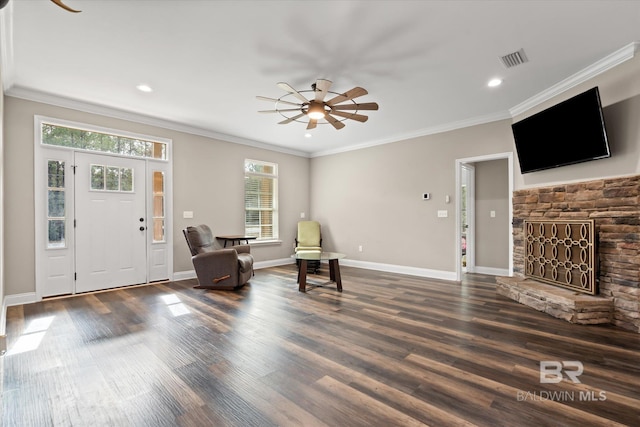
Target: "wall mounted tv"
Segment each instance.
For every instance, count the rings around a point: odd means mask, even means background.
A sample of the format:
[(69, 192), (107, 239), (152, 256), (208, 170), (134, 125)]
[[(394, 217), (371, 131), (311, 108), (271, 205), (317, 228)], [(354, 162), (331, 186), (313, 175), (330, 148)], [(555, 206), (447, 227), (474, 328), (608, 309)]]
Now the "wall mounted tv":
[(598, 87), (593, 88), (516, 123), (511, 124), (520, 165), (521, 174), (598, 159), (610, 157), (610, 152), (602, 110)]

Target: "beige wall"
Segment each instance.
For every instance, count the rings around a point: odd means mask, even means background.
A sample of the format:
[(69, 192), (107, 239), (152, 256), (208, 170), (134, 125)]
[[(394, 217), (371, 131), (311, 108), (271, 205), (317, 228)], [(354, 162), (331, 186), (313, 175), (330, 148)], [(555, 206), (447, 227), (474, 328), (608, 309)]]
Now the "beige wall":
[[(538, 106), (515, 119), (521, 119), (594, 86), (599, 85), (613, 157), (524, 175), (520, 174), (509, 120), (502, 121), (365, 149), (311, 159), (311, 208), (315, 218), (323, 222), (323, 234), (327, 248), (346, 253), (349, 259), (445, 271), (455, 271), (455, 206), (444, 202), (445, 196), (455, 194), (455, 159), (507, 152), (514, 152), (514, 189), (640, 173), (640, 60), (638, 56)], [(508, 258), (501, 255), (496, 259), (484, 259), (477, 249), (476, 266), (508, 268)], [(436, 211), (448, 209), (449, 218), (436, 218)], [(421, 201), (420, 196), (424, 191), (432, 194), (431, 201)], [(363, 245), (363, 252), (358, 251), (358, 245)], [(504, 249), (502, 240), (498, 247)]]
[[(172, 232), (174, 241), (174, 272), (193, 270), (182, 231), (185, 226), (200, 223), (208, 223), (216, 234), (241, 234), (244, 229), (244, 184), (243, 167), (245, 158), (279, 163), (279, 188), (280, 234), (282, 244), (252, 247), (252, 251), (257, 261), (287, 258), (291, 255), (297, 222), (301, 211), (309, 213), (309, 181), (308, 172), (310, 160), (306, 158), (217, 140), (161, 128), (10, 97), (5, 97), (5, 176), (10, 177), (5, 184), (5, 245), (12, 248), (5, 255), (6, 294), (10, 295), (35, 291), (34, 216), (34, 115), (41, 115), (165, 138), (173, 139), (173, 161), (174, 224)], [(194, 219), (182, 219), (182, 211), (194, 211)]]
[(530, 188), (562, 183), (583, 181), (598, 178), (640, 174), (640, 108), (640, 54), (634, 58), (552, 99), (521, 115), (514, 118), (515, 122), (589, 89), (595, 86), (599, 87), (605, 121), (610, 143), (611, 157), (589, 162), (521, 175), (516, 157), (514, 189)]
[[(455, 271), (455, 254), (459, 247), (455, 243), (455, 159), (514, 151), (509, 119), (444, 133), (323, 157), (313, 158), (311, 162), (311, 209), (316, 219), (322, 222), (325, 247), (345, 253), (349, 259), (354, 260), (451, 272)], [(448, 210), (448, 218), (437, 218), (437, 210)], [(426, 192), (431, 193), (431, 200), (425, 201), (420, 197)], [(445, 202), (446, 195), (450, 196), (450, 203)], [(360, 244), (364, 247), (362, 252), (357, 251)]]
[[(4, 106), (4, 187), (4, 245), (12, 250), (5, 252), (5, 293), (9, 295), (34, 291), (33, 180), (33, 115), (38, 114), (167, 138), (174, 140), (174, 271), (186, 271), (192, 268), (180, 230), (188, 224), (203, 222), (211, 224), (217, 234), (242, 231), (243, 217), (242, 162), (246, 157), (280, 163), (280, 227), (283, 243), (277, 246), (255, 247), (253, 251), (258, 261), (285, 258), (289, 256), (300, 211), (323, 223), (324, 247), (343, 252), (352, 260), (455, 272), (455, 254), (458, 249), (455, 240), (455, 159), (514, 151), (511, 119), (344, 153), (308, 159), (83, 112), (7, 97)], [(514, 155), (514, 189), (640, 173), (640, 56), (580, 85), (516, 118), (518, 120), (594, 86), (599, 85), (611, 144), (612, 158), (523, 175)], [(193, 220), (181, 219), (185, 209), (196, 212)], [(437, 218), (437, 210), (448, 210), (449, 218)], [(423, 202), (420, 194), (430, 192), (433, 199)], [(447, 195), (451, 196), (451, 203), (444, 203)]]
[[(507, 270), (509, 266), (509, 241), (511, 237), (509, 233), (509, 207), (511, 203), (511, 196), (509, 192), (508, 181), (504, 178), (508, 177), (508, 163), (507, 159), (503, 159), (475, 163), (475, 261), (476, 267), (487, 267)], [(491, 217), (490, 211), (495, 211), (495, 217)]]

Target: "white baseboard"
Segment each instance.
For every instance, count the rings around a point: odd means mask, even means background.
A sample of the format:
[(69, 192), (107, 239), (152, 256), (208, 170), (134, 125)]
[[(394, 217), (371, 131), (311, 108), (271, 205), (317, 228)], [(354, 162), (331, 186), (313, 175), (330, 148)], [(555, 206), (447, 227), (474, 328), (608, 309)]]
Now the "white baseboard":
[[(294, 258), (285, 258), (283, 259), (278, 259), (258, 262), (254, 263), (254, 269), (256, 270), (266, 268), (279, 266), (283, 265), (294, 264)], [(198, 278), (194, 270), (188, 270), (190, 271), (173, 272), (173, 280), (176, 281), (192, 279)]]
[(271, 260), (265, 261), (261, 261), (254, 263), (254, 269), (257, 269), (255, 270), (266, 268), (279, 266), (292, 264), (296, 262), (293, 258), (289, 257), (289, 258)]
[(35, 303), (41, 300), (37, 297), (35, 292), (29, 292), (25, 293), (11, 295), (6, 295), (4, 299), (4, 304), (6, 307), (25, 304)]
[(174, 272), (173, 275), (173, 281), (177, 281), (184, 280), (193, 279), (197, 277), (195, 271), (196, 270), (188, 270), (190, 271)]
[(339, 261), (341, 265), (373, 270), (409, 275), (421, 277), (454, 281), (456, 280), (456, 273), (452, 271), (446, 271), (421, 268), (407, 266), (387, 264), (362, 261), (348, 259), (344, 259)]
[(0, 336), (6, 335), (6, 319), (7, 307), (12, 306), (33, 303), (38, 301), (41, 299), (38, 299), (35, 292), (28, 292), (30, 293), (25, 293), (13, 295), (6, 295), (2, 302), (2, 310), (0, 314)]
[(509, 270), (507, 269), (489, 267), (475, 266), (475, 267), (472, 272), (474, 273), (490, 275), (499, 276), (509, 276)]

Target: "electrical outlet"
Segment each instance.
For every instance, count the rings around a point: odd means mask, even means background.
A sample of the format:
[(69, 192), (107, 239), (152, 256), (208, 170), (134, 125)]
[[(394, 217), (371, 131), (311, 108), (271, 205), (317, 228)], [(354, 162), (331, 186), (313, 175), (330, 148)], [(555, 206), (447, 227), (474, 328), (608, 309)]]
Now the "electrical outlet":
[(303, 219), (304, 219), (306, 215), (305, 216), (305, 212), (301, 212), (300, 214), (300, 218)]
[(183, 211), (183, 218), (188, 219), (192, 219), (194, 216), (193, 211)]

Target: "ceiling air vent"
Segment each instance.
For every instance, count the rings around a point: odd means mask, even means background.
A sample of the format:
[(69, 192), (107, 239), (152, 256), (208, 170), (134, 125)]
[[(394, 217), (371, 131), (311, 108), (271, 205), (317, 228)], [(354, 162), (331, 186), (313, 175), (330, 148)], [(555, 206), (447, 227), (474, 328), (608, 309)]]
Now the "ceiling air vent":
[(528, 60), (523, 49), (517, 51), (500, 57), (502, 63), (505, 68), (511, 68), (529, 61)]

